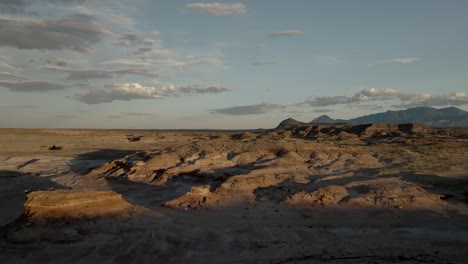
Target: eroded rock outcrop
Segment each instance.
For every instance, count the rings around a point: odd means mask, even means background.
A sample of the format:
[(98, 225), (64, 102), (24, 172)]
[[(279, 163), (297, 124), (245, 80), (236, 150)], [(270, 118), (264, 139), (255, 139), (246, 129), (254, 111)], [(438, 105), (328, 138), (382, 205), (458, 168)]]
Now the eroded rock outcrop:
[(37, 191), (27, 194), (27, 199), (25, 203), (25, 210), (24, 217), (35, 220), (45, 221), (76, 220), (127, 215), (131, 213), (133, 209), (133, 205), (124, 200), (121, 195), (111, 191), (79, 190), (47, 190), (43, 191)]
[(349, 195), (348, 191), (344, 187), (335, 185), (330, 185), (319, 189), (310, 193), (302, 191), (291, 196), (287, 197), (287, 199), (282, 203), (288, 205), (295, 207), (309, 207), (332, 206), (337, 206), (340, 201), (344, 198)]

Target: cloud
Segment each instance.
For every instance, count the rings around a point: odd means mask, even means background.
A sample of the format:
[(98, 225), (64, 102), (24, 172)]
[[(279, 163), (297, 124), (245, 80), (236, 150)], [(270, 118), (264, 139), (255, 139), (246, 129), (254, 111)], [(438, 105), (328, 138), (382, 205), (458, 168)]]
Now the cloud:
[(144, 60), (140, 59), (116, 59), (118, 60), (113, 60), (100, 63), (100, 64), (105, 65), (113, 65), (124, 66), (143, 67), (153, 66), (153, 61)]
[(455, 106), (468, 105), (468, 95), (464, 92), (455, 92), (448, 95), (434, 96), (429, 96), (421, 100), (417, 100), (413, 101), (405, 102), (399, 105), (392, 105), (392, 107), (399, 108), (404, 108), (420, 106), (445, 106), (450, 105)]
[(144, 54), (153, 50), (154, 44), (160, 44), (160, 41), (153, 39), (148, 37), (146, 33), (138, 32), (129, 32), (119, 36), (113, 44), (116, 46), (128, 48), (132, 50), (132, 54), (135, 55)]
[(162, 98), (162, 94), (157, 90), (153, 87), (145, 87), (138, 83), (123, 83), (119, 84), (114, 84), (108, 87), (109, 89), (92, 90), (82, 93), (75, 94), (73, 98), (84, 103), (88, 104), (92, 104), (109, 103), (115, 101), (127, 101), (135, 99), (158, 99)]
[(73, 70), (69, 72), (67, 79), (72, 80), (81, 80), (98, 79), (102, 79), (113, 78), (117, 76), (128, 75), (140, 75), (150, 77), (157, 77), (160, 75), (152, 69), (139, 69), (131, 69), (109, 70), (92, 69), (90, 70)]
[(129, 32), (119, 36), (119, 38), (113, 43), (115, 46), (127, 48), (132, 55), (141, 55), (136, 58), (124, 58), (116, 59), (101, 63), (108, 65), (119, 65), (123, 67), (146, 67), (157, 68), (162, 75), (171, 76), (178, 74), (182, 71), (212, 72), (220, 69), (224, 69), (223, 60), (223, 54), (220, 49), (223, 47), (222, 43), (217, 43), (207, 51), (197, 51), (193, 53), (188, 50), (173, 48), (165, 48), (161, 40), (152, 38), (160, 33), (154, 32), (149, 34), (138, 32)]
[(245, 14), (246, 12), (246, 6), (242, 3), (236, 3), (232, 4), (226, 3), (220, 3), (214, 2), (212, 3), (196, 3), (186, 4), (186, 8), (187, 8), (203, 13), (211, 15), (219, 16), (228, 15)]
[(80, 4), (85, 2), (89, 0), (1, 0), (0, 5), (0, 11), (15, 13), (25, 11), (23, 10), (34, 3), (42, 2), (46, 3), (61, 4)]
[(147, 38), (145, 33), (139, 32), (129, 32), (119, 36), (116, 42), (113, 43), (114, 45), (122, 47), (147, 46), (152, 46), (154, 42), (154, 40)]
[(375, 105), (360, 105), (356, 106), (357, 108), (367, 110), (373, 110), (371, 111), (377, 110), (384, 109), (384, 107), (380, 105), (377, 105), (373, 104)]
[(17, 68), (18, 67), (16, 67), (13, 65), (8, 63), (1, 60), (0, 61), (0, 68), (8, 68), (9, 70), (13, 70)]
[(0, 10), (2, 10), (4, 12), (10, 12), (15, 13), (20, 11), (28, 4), (28, 0), (2, 0), (0, 3)]
[(49, 66), (41, 68), (43, 69), (59, 71), (67, 72), (69, 74), (67, 77), (68, 80), (79, 80), (102, 79), (108, 79), (113, 78), (118, 76), (129, 75), (137, 75), (151, 77), (159, 77), (159, 73), (156, 73), (154, 69), (142, 68), (130, 68), (113, 70), (99, 69), (73, 69), (62, 67), (54, 67)]
[(131, 116), (152, 116), (157, 115), (152, 113), (136, 112), (126, 112), (121, 114), (124, 114), (122, 115)]
[(448, 95), (435, 96), (428, 94), (413, 94), (400, 92), (392, 89), (385, 89), (381, 90), (374, 88), (367, 88), (357, 93), (353, 96), (327, 96), (310, 98), (304, 102), (297, 104), (300, 105), (305, 105), (322, 107), (327, 106), (345, 104), (355, 104), (379, 101), (400, 101), (403, 103), (398, 107), (404, 107), (426, 105), (431, 106), (454, 105), (463, 105), (468, 104), (468, 95), (463, 92), (452, 93)]
[(150, 87), (144, 86), (138, 83), (116, 83), (106, 87), (107, 89), (92, 90), (82, 93), (76, 94), (72, 98), (87, 104), (92, 104), (109, 103), (115, 101), (127, 101), (137, 99), (159, 99), (170, 96), (178, 96), (194, 94), (215, 94), (231, 90), (225, 87), (213, 86), (206, 87), (192, 86), (185, 86), (177, 87), (173, 85), (167, 85), (160, 88)]
[(330, 65), (337, 64), (343, 62), (343, 61), (336, 57), (334, 56), (322, 55), (317, 57), (320, 63)]
[(410, 95), (400, 93), (395, 90), (391, 89), (387, 89), (381, 90), (373, 88), (368, 88), (361, 91), (353, 96), (324, 96), (320, 97), (310, 98), (303, 103), (312, 106), (326, 106), (344, 104), (349, 104), (362, 102), (382, 100), (392, 100), (397, 99), (400, 97), (407, 97)]
[(39, 108), (39, 106), (33, 105), (0, 105), (0, 108)]
[(10, 91), (21, 92), (43, 92), (61, 90), (62, 90), (67, 88), (71, 86), (60, 83), (48, 81), (0, 81), (0, 87), (3, 87), (9, 89)]
[(311, 114), (310, 113), (310, 111), (306, 111), (290, 110), (281, 110), (281, 113), (284, 113), (292, 115), (292, 114), (297, 115)]
[(317, 109), (313, 110), (313, 112), (318, 113), (323, 113), (334, 112), (334, 110), (332, 109)]
[(68, 65), (69, 64), (65, 61), (61, 59), (57, 58), (48, 58), (46, 61), (46, 63), (57, 66), (62, 67), (64, 67)]
[(204, 87), (202, 88), (198, 86), (183, 86), (175, 88), (176, 92), (176, 93), (185, 95), (188, 94), (215, 94), (230, 91), (231, 89), (225, 87), (215, 86)]
[(286, 107), (283, 105), (266, 103), (262, 103), (260, 104), (253, 105), (239, 106), (217, 109), (210, 110), (211, 113), (230, 115), (253, 115), (262, 114), (275, 110), (279, 109), (283, 109)]
[(402, 57), (404, 58), (399, 58), (386, 60), (378, 61), (371, 64), (407, 64), (415, 62), (419, 60), (419, 58), (411, 57)]
[(22, 18), (0, 17), (0, 46), (7, 46), (22, 49), (57, 50), (72, 50), (80, 52), (85, 52), (90, 51), (92, 45), (99, 42), (112, 33), (100, 24), (95, 22), (93, 17), (82, 15), (74, 15), (63, 19), (53, 20), (48, 20), (40, 18)]
[(220, 58), (216, 57), (190, 57), (188, 58), (184, 58), (181, 60), (176, 60), (170, 59), (161, 61), (157, 61), (158, 65), (160, 63), (166, 64), (168, 66), (181, 70), (189, 71), (189, 70), (201, 72), (211, 72), (216, 69), (224, 68), (223, 62)]
[(13, 74), (6, 72), (0, 72), (0, 81), (12, 81), (27, 80), (28, 78), (26, 77)]
[(70, 119), (78, 117), (76, 115), (62, 114), (58, 114), (56, 115), (52, 115), (51, 117), (59, 118), (64, 119)]
[(304, 31), (300, 30), (288, 30), (284, 31), (275, 31), (270, 33), (269, 36), (272, 37), (290, 36), (300, 35), (304, 35)]
[(253, 66), (257, 66), (272, 65), (277, 64), (277, 62), (275, 61), (256, 61), (252, 63)]

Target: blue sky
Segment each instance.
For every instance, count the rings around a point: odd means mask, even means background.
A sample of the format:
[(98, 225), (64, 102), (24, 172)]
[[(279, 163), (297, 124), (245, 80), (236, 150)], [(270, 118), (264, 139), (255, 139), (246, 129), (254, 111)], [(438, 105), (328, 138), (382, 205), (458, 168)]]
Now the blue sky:
[(0, 0), (0, 127), (91, 128), (139, 128), (156, 129), (179, 128), (271, 128), (289, 116), (305, 122), (325, 113), (334, 118), (350, 118), (367, 114), (424, 105), (438, 107), (455, 106), (468, 111), (468, 1), (458, 0), (436, 1), (427, 0), (401, 1), (360, 0), (350, 1), (227, 1), (223, 2), (122, 0)]

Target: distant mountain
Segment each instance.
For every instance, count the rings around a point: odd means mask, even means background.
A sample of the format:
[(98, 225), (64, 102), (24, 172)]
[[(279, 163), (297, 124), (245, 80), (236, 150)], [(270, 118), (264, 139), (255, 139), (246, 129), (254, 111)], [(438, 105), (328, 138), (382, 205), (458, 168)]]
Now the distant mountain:
[(289, 129), (289, 128), (303, 125), (307, 125), (307, 123), (301, 122), (296, 120), (292, 118), (289, 118), (284, 120), (275, 128), (278, 129)]
[(327, 115), (323, 115), (314, 119), (309, 123), (314, 124), (331, 124), (335, 123), (346, 122), (343, 120), (336, 120), (331, 118)]
[(382, 113), (373, 114), (342, 121), (341, 119), (336, 120), (324, 115), (314, 119), (309, 124), (328, 124), (341, 123), (356, 124), (379, 123), (419, 123), (433, 127), (468, 127), (468, 112), (467, 112), (455, 107), (451, 107), (439, 109), (430, 107), (417, 107), (404, 110), (396, 111), (389, 111)]

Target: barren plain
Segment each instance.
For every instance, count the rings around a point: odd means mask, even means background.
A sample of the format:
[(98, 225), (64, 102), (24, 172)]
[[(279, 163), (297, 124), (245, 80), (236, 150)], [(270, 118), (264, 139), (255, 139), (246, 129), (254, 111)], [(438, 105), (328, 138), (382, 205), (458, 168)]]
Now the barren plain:
[(468, 258), (468, 129), (433, 129), (416, 124), (388, 125), (365, 125), (291, 126), (278, 129), (241, 132), (225, 131), (77, 130), (43, 129), (0, 129), (0, 263), (401, 263), (465, 263)]

